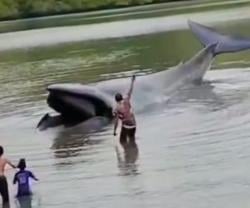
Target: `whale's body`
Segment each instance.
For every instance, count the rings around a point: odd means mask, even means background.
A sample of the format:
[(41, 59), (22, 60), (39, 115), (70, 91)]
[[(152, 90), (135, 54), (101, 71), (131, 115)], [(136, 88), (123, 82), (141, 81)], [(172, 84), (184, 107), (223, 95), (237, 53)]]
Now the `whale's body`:
[[(196, 82), (200, 82), (207, 70), (209, 70), (214, 59), (217, 54), (229, 52), (236, 52), (250, 48), (250, 40), (245, 38), (235, 38), (219, 34), (215, 30), (190, 21), (189, 22), (189, 26), (205, 47), (191, 58), (191, 59), (170, 69), (149, 75), (137, 77), (132, 98), (133, 105), (136, 111), (142, 110), (155, 102), (159, 102), (159, 98), (164, 98), (168, 99), (172, 94), (182, 86), (188, 83)], [(114, 95), (118, 92), (125, 94), (130, 84), (130, 79), (126, 78), (99, 82), (91, 85), (73, 84), (56, 84), (48, 86), (49, 95), (47, 101), (49, 106), (59, 113), (59, 115), (52, 117), (47, 114), (42, 118), (38, 124), (38, 127), (42, 130), (59, 125), (72, 126), (94, 117), (105, 117), (112, 120), (113, 116), (114, 102)]]

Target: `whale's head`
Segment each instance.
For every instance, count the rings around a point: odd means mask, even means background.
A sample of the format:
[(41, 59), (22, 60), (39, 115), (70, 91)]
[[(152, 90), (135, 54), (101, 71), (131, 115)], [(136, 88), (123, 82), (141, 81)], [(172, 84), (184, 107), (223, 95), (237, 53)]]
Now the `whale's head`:
[(78, 84), (56, 84), (48, 86), (47, 90), (49, 91), (49, 95), (47, 101), (49, 106), (56, 110), (58, 112), (65, 117), (70, 119), (81, 118), (82, 120), (86, 120), (92, 117), (97, 116), (102, 116), (110, 118), (112, 117), (113, 105), (111, 98), (107, 95), (97, 90), (96, 88), (84, 85)]

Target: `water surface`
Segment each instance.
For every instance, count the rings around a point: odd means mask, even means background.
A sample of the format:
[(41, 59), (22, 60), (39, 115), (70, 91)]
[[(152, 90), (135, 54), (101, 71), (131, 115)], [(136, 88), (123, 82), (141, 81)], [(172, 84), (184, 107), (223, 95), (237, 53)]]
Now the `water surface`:
[[(182, 14), (171, 16), (159, 16), (143, 18), (105, 23), (58, 28), (48, 28), (41, 30), (29, 30), (22, 32), (2, 33), (0, 40), (1, 57), (0, 70), (0, 128), (1, 144), (6, 148), (6, 155), (16, 163), (20, 157), (25, 157), (30, 168), (41, 180), (33, 185), (34, 195), (31, 203), (33, 207), (137, 207), (188, 207), (192, 208), (213, 207), (249, 207), (250, 202), (249, 198), (250, 170), (248, 166), (250, 159), (249, 149), (250, 145), (249, 137), (250, 119), (249, 112), (250, 51), (224, 55), (217, 58), (201, 86), (183, 87), (167, 104), (152, 112), (149, 111), (138, 115), (137, 147), (131, 147), (124, 150), (117, 142), (117, 138), (112, 136), (112, 126), (108, 126), (97, 132), (87, 132), (83, 125), (68, 129), (60, 128), (39, 132), (34, 128), (44, 113), (51, 112), (46, 103), (46, 86), (55, 83), (81, 82), (85, 84), (113, 78), (130, 76), (134, 72), (144, 75), (167, 69), (191, 57), (202, 47), (187, 28), (187, 19), (192, 19), (212, 26), (226, 33), (231, 33), (250, 37), (249, 22), (250, 18), (249, 7), (245, 6), (213, 11)], [(18, 202), (14, 199), (15, 187), (10, 186), (12, 207), (18, 207)], [(14, 172), (10, 170), (7, 174), (10, 185)]]

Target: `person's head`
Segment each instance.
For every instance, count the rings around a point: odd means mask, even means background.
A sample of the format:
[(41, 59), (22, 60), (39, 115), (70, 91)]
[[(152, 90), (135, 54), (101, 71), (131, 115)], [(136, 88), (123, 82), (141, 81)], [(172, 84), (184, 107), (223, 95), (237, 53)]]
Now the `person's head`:
[(119, 102), (123, 100), (123, 98), (122, 94), (118, 93), (116, 93), (115, 98), (116, 102)]
[(21, 158), (23, 159), (20, 159), (20, 160), (17, 167), (18, 168), (21, 170), (24, 170), (26, 168), (26, 164), (25, 159)]
[(2, 146), (0, 146), (0, 157), (4, 154), (4, 150)]

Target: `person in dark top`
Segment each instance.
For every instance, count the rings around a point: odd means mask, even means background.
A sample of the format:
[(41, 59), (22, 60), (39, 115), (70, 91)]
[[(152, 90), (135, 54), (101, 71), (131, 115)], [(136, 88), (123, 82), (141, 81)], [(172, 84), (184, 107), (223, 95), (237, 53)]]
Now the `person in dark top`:
[(37, 181), (39, 181), (38, 180), (31, 171), (25, 170), (26, 168), (26, 164), (25, 159), (20, 159), (19, 163), (17, 167), (18, 169), (19, 167), (19, 171), (15, 174), (13, 182), (14, 184), (18, 183), (18, 186), (17, 197), (26, 196), (31, 195), (32, 194), (29, 183), (29, 178), (31, 178)]
[[(128, 142), (135, 142), (136, 124), (135, 115), (134, 115), (130, 101), (132, 95), (135, 79), (135, 75), (133, 75), (132, 78), (130, 87), (126, 97), (122, 98), (124, 97), (119, 93), (115, 94), (115, 99), (117, 103), (117, 105), (114, 112), (115, 119), (114, 128), (114, 136), (116, 135), (116, 131), (118, 126), (118, 121), (121, 120), (122, 124), (122, 126), (120, 136), (120, 144), (124, 144)], [(127, 138), (129, 138), (129, 141), (127, 141)]]

